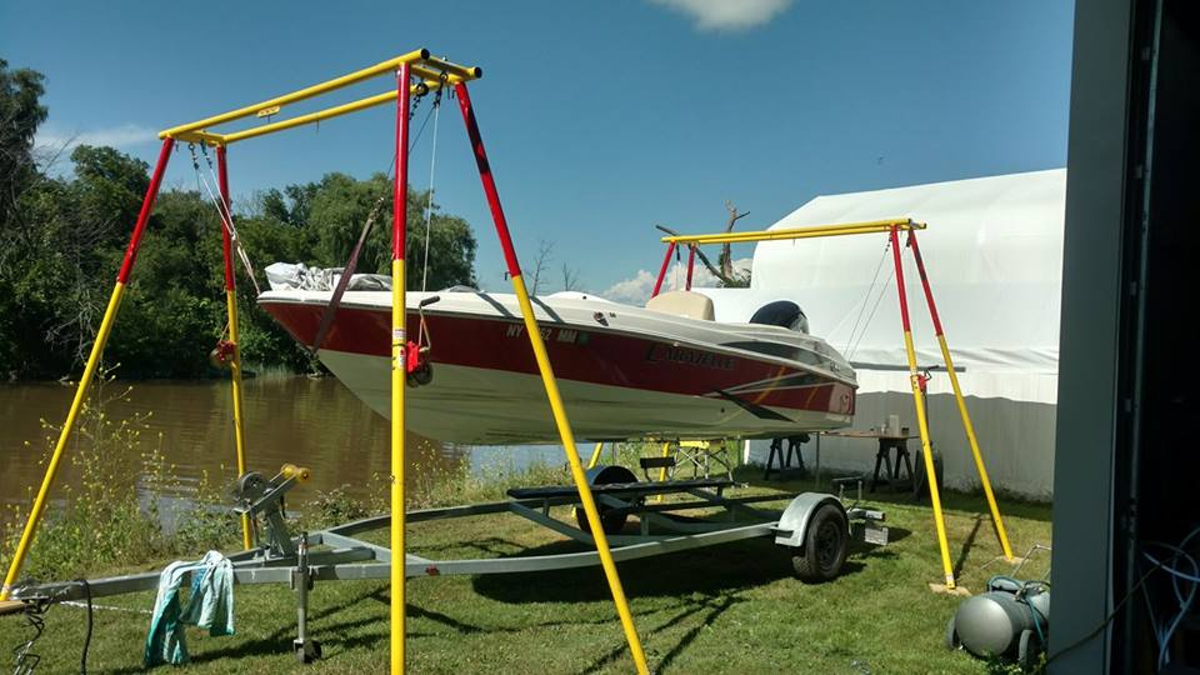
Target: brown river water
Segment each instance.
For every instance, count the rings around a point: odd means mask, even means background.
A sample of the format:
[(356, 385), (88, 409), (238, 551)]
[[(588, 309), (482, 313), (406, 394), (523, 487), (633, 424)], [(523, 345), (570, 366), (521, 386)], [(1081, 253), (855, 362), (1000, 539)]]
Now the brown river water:
[[(287, 461), (313, 469), (310, 482), (289, 494), (290, 503), (301, 503), (321, 490), (343, 487), (351, 497), (368, 498), (379, 493), (389, 471), (389, 423), (366, 406), (333, 377), (268, 376), (246, 379), (244, 400), (247, 467), (271, 476)], [(115, 382), (105, 385), (108, 395), (133, 387), (125, 398), (106, 403), (105, 414), (115, 421), (152, 412), (141, 449), (160, 447), (178, 483), (176, 496), (185, 500), (206, 471), (212, 480), (233, 480), (236, 464), (230, 384), (223, 380)], [(75, 388), (52, 382), (0, 384), (0, 504), (28, 503), (28, 486), (37, 486), (43, 477), (46, 435), (58, 433), (45, 428), (41, 420), (57, 426), (65, 419)], [(526, 446), (495, 448), (451, 446), (409, 435), (407, 454), (409, 473), (467, 471), (476, 474), (498, 469), (511, 470), (539, 460), (553, 464), (564, 462), (560, 446)], [(65, 460), (53, 496), (61, 496), (61, 484), (78, 480), (75, 469)], [(412, 489), (422, 489), (428, 481), (406, 481)]]

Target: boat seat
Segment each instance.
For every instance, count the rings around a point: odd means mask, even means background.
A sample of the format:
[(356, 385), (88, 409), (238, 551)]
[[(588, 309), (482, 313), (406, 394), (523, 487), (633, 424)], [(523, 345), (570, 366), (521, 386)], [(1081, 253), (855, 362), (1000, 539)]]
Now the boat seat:
[(663, 313), (695, 319), (714, 321), (715, 317), (713, 302), (708, 296), (696, 292), (683, 290), (685, 291), (668, 291), (651, 298), (646, 304), (644, 308)]

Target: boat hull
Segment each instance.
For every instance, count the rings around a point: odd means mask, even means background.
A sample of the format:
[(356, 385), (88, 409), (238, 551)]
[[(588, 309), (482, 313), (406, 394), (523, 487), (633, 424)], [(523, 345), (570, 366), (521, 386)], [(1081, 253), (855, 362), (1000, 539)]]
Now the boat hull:
[[(687, 340), (687, 325), (699, 322), (609, 303), (556, 302), (542, 298), (536, 312), (576, 438), (583, 440), (621, 440), (654, 437), (714, 438), (779, 436), (848, 426), (853, 416), (854, 385), (787, 360), (716, 346), (701, 339)], [(505, 295), (447, 294), (426, 312), (434, 376), (431, 383), (407, 389), (408, 425), (413, 432), (448, 442), (474, 444), (552, 443), (560, 441), (522, 321)], [(356, 299), (348, 292), (318, 355), (324, 365), (372, 409), (387, 417), (390, 407), (390, 311), (386, 294), (362, 293)], [(300, 342), (311, 345), (327, 302), (316, 293), (265, 294), (258, 302)], [(408, 323), (411, 340), (420, 320), (412, 308), (422, 297), (412, 293)], [(724, 335), (731, 344), (746, 344), (753, 334)]]

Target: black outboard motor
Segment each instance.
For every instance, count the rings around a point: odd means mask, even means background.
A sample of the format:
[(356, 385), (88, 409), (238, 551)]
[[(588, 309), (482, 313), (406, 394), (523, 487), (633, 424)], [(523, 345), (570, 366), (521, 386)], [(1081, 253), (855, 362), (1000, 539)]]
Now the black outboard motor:
[(809, 330), (808, 319), (797, 303), (787, 300), (780, 300), (771, 302), (759, 308), (750, 319), (748, 323), (779, 326), (807, 334)]

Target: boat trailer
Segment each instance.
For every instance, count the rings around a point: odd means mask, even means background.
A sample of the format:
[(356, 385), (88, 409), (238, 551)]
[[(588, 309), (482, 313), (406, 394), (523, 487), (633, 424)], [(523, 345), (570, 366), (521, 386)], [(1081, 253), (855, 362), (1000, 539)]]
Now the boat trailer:
[[(627, 467), (600, 464), (587, 473), (616, 562), (632, 560), (749, 539), (770, 537), (791, 555), (795, 575), (805, 582), (829, 581), (839, 575), (852, 536), (865, 534), (870, 543), (886, 543), (886, 528), (874, 527), (886, 514), (858, 506), (863, 492), (859, 480), (858, 499), (848, 507), (843, 504), (844, 496), (813, 492), (728, 497), (722, 493), (736, 483), (724, 478), (656, 481), (639, 481)], [(320, 645), (307, 632), (308, 595), (316, 582), (351, 580), (388, 580), (393, 556), (389, 549), (358, 537), (391, 527), (391, 515), (369, 517), (316, 532), (292, 535), (284, 512), (284, 495), (310, 478), (310, 471), (287, 463), (273, 479), (252, 471), (237, 480), (235, 514), (247, 516), (261, 535), (255, 548), (228, 554), (236, 584), (289, 584), (297, 596), (298, 634), (292, 646), (298, 660), (306, 664), (321, 657)], [(405, 558), (406, 578), (544, 572), (601, 564), (583, 509), (573, 509), (578, 523), (570, 524), (552, 516), (551, 507), (579, 506), (580, 500), (574, 485), (510, 489), (507, 501), (412, 511), (407, 514), (409, 524), (509, 512), (591, 548), (580, 552), (488, 558), (436, 560), (409, 553)], [(88, 580), (25, 586), (14, 589), (11, 599), (0, 604), (0, 614), (17, 613), (26, 605), (45, 605), (156, 590), (161, 575), (152, 572)], [(753, 504), (790, 500), (783, 511), (763, 510)], [(679, 512), (718, 509), (714, 517), (687, 516)], [(626, 526), (631, 515), (637, 518), (636, 528)], [(672, 501), (649, 501), (670, 494)]]

